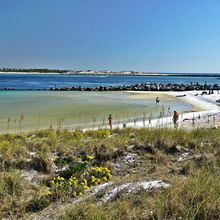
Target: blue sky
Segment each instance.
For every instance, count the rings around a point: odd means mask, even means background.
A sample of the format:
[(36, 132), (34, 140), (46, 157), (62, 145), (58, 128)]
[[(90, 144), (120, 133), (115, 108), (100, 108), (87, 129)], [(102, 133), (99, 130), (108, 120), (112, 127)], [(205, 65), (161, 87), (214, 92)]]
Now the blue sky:
[(220, 0), (35, 0), (0, 0), (0, 67), (15, 67), (20, 68), (41, 67), (67, 69), (90, 69), (129, 70), (167, 72), (220, 72)]

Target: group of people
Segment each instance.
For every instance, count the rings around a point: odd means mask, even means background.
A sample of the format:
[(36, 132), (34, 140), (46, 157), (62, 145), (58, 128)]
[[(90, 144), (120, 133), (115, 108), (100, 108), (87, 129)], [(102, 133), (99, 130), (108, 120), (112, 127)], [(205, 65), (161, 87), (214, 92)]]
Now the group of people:
[[(174, 110), (172, 119), (174, 126), (174, 128), (178, 128), (179, 113), (175, 110)], [(108, 120), (110, 130), (112, 130), (112, 115), (110, 114), (109, 113)], [(160, 102), (160, 101), (159, 97), (156, 97), (156, 104), (159, 104)]]
[[(178, 128), (179, 113), (175, 110), (174, 109), (173, 117), (172, 118), (174, 126), (174, 128)], [(108, 117), (109, 127), (111, 131), (112, 129), (112, 116), (110, 113)]]

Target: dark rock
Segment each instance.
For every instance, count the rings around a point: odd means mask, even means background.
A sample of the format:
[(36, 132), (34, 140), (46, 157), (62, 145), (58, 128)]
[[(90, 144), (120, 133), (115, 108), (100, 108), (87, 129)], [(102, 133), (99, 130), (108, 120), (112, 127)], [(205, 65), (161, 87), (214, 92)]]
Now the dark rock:
[(184, 175), (185, 176), (189, 174), (189, 167), (182, 167), (179, 171), (180, 176), (181, 175)]
[(166, 152), (167, 153), (172, 154), (181, 153), (182, 151), (181, 146), (177, 145), (178, 146), (174, 145), (173, 146), (167, 149)]
[(153, 147), (149, 145), (137, 145), (133, 147), (133, 150), (140, 151), (143, 153), (155, 154), (156, 152), (154, 148), (155, 147)]
[(123, 156), (124, 153), (123, 150), (116, 150), (112, 155), (112, 159), (116, 159), (117, 158)]
[[(182, 84), (158, 83), (151, 83), (145, 84), (147, 83), (143, 83), (139, 84), (136, 84), (127, 86), (125, 85), (112, 87), (114, 86), (103, 87), (105, 86), (99, 86), (95, 88), (91, 88), (87, 87), (88, 88), (82, 88), (81, 86), (74, 88), (76, 87), (65, 88), (67, 87), (61, 88), (51, 88), (48, 90), (59, 91), (70, 91), (68, 90), (75, 91), (127, 91), (132, 91), (130, 90), (137, 91), (181, 91), (200, 90), (205, 90), (209, 87), (213, 87), (212, 91), (220, 89), (219, 85), (206, 85), (208, 84), (201, 85), (198, 83), (192, 84)], [(14, 90), (14, 88), (2, 88), (4, 89), (0, 89), (1, 90)], [(201, 94), (207, 94), (206, 90)]]

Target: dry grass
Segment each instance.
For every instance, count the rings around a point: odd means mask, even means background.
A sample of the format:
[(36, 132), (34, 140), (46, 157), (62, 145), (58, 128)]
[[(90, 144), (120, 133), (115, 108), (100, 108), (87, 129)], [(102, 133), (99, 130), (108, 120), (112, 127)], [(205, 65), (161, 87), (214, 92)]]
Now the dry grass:
[[(41, 198), (48, 190), (48, 181), (55, 175), (54, 162), (59, 157), (58, 169), (79, 158), (83, 159), (87, 155), (95, 155), (94, 165), (108, 166), (112, 170), (114, 183), (124, 183), (129, 181), (161, 179), (170, 183), (171, 187), (165, 190), (155, 190), (151, 192), (142, 191), (136, 195), (120, 195), (114, 200), (101, 206), (98, 198), (94, 197), (75, 206), (65, 214), (59, 211), (62, 219), (173, 219), (179, 217), (186, 219), (218, 219), (220, 212), (220, 188), (219, 184), (220, 172), (220, 162), (219, 158), (220, 152), (220, 130), (200, 129), (188, 131), (184, 130), (162, 129), (135, 129), (129, 128), (123, 130), (117, 129), (113, 130), (111, 135), (105, 131), (95, 131), (83, 133), (79, 131), (70, 132), (49, 130), (35, 132), (27, 135), (17, 135), (9, 134), (0, 136), (0, 159), (1, 163), (0, 172), (0, 217), (12, 217), (16, 218), (24, 216), (28, 219), (31, 212), (27, 207), (34, 209), (29, 203), (37, 205), (35, 212), (46, 207), (48, 201)], [(129, 154), (136, 155), (134, 164), (123, 164), (122, 158)], [(24, 170), (28, 172), (34, 170), (38, 175), (30, 180), (25, 179), (22, 175)], [(189, 153), (188, 159), (180, 162), (178, 159), (184, 151)], [(175, 152), (175, 146), (180, 146), (183, 151)], [(58, 211), (60, 203), (52, 204)], [(46, 213), (53, 215), (58, 217), (58, 213)], [(120, 164), (120, 169), (116, 169), (116, 164)]]

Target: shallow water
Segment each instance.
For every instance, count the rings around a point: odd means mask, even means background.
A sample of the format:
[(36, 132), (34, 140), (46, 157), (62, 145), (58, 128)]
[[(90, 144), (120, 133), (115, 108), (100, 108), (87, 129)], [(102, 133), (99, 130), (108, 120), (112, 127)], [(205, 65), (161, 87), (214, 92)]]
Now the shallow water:
[[(170, 114), (174, 109), (182, 111), (189, 111), (193, 108), (190, 104), (182, 102), (181, 100), (174, 97), (164, 97), (161, 101), (159, 105), (155, 104), (155, 97), (150, 96), (149, 98), (136, 98), (131, 94), (123, 92), (76, 92), (34, 91), (0, 91), (0, 126), (1, 132), (14, 132), (38, 129), (53, 127), (70, 128), (69, 129), (104, 126), (108, 126), (107, 118), (109, 113), (111, 113), (113, 118), (113, 124), (118, 124), (124, 122), (131, 122), (144, 119), (149, 121), (149, 117), (155, 118), (155, 117), (172, 115)], [(168, 108), (170, 108), (170, 112), (168, 112)]]

